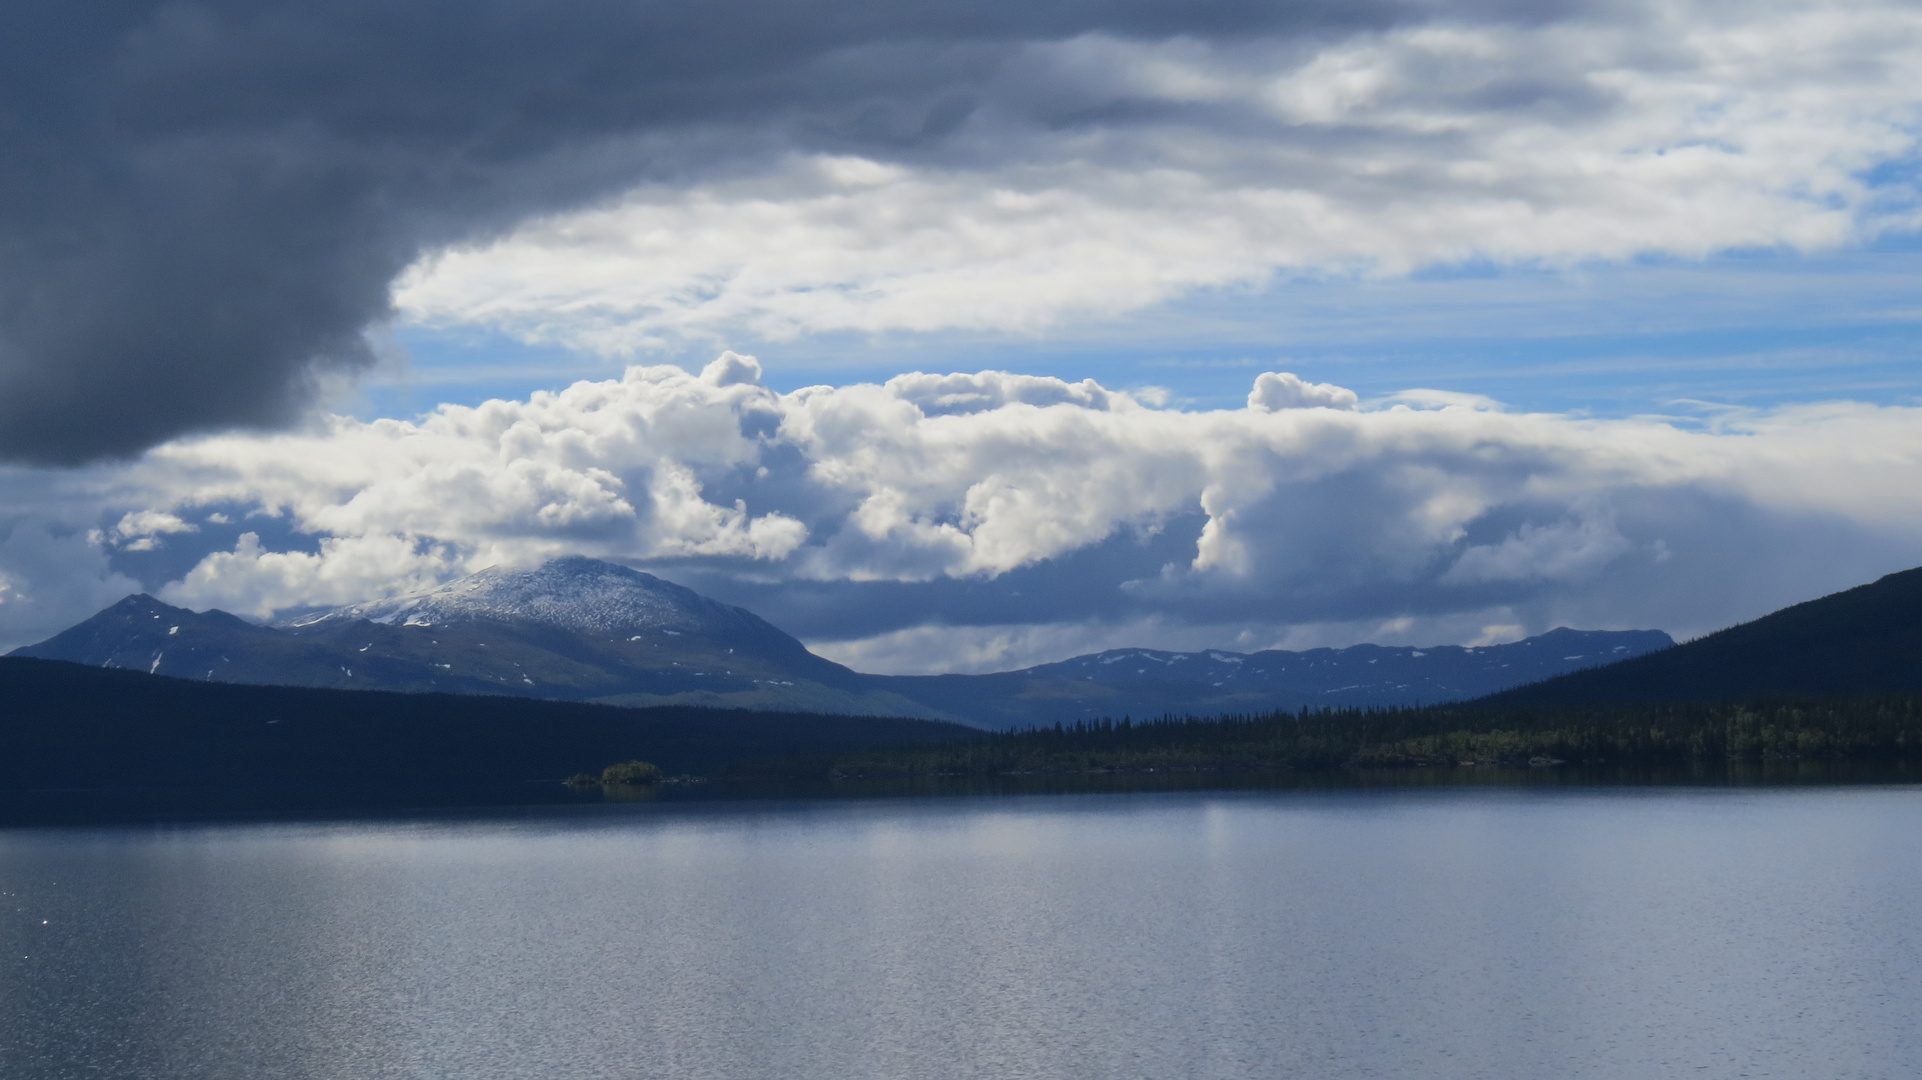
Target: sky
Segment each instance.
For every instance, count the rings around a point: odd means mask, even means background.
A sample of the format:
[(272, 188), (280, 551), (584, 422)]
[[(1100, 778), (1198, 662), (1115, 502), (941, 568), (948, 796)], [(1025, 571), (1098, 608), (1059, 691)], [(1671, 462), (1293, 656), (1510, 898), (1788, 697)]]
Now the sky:
[(1560, 626), (1699, 634), (1922, 562), (1922, 6), (1891, 2), (1061, 2), (878, 3), (349, 0), (62, 5), (26, 0), (0, 11), (0, 649), (40, 640), (133, 591), (263, 621), (420, 589), (484, 568), (581, 553), (636, 566), (757, 612), (835, 660), (880, 672), (995, 671), (1123, 645), (1183, 649), (1501, 642)]

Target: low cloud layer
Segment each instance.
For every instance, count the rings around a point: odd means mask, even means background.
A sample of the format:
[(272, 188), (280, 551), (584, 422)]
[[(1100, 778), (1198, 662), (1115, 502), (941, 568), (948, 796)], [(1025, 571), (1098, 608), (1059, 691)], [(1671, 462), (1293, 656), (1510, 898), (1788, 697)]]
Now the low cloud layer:
[(1099, 384), (991, 372), (901, 376), (885, 383), (770, 391), (753, 359), (727, 354), (696, 376), (671, 367), (632, 367), (624, 378), (470, 408), (447, 405), (417, 421), (334, 419), (298, 432), (174, 441), (127, 465), (34, 476), (46, 490), (22, 503), (0, 548), (0, 633), (19, 641), (41, 631), (57, 607), (70, 622), (135, 574), (171, 602), (262, 617), (416, 588), (486, 566), (578, 552), (638, 564), (752, 608), (837, 655), (874, 668), (994, 667), (1104, 644), (1260, 647), (1370, 638), (1468, 640), (1573, 625), (1696, 632), (1922, 561), (1922, 410), (1842, 403), (1721, 416), (1710, 422), (1507, 413), (1489, 402), (1430, 393), (1360, 404), (1340, 388), (1267, 372), (1252, 383), (1249, 407), (1215, 412), (1158, 408)]
[(1355, 2), (845, 3), (826, 8), (753, 0), (683, 5), (587, 0), (553, 2), (120, 0), (84, 5), (21, 0), (0, 15), (0, 115), (8, 151), (0, 168), (0, 460), (71, 463), (130, 454), (186, 433), (295, 425), (325, 389), (376, 362), (365, 332), (394, 317), (486, 326), (620, 355), (690, 338), (960, 328), (1024, 331), (1139, 308), (1202, 287), (1259, 287), (1277, 273), (1393, 273), (1464, 260), (1553, 264), (1753, 247), (1820, 248), (1913, 226), (1919, 14), (1904, 3)]

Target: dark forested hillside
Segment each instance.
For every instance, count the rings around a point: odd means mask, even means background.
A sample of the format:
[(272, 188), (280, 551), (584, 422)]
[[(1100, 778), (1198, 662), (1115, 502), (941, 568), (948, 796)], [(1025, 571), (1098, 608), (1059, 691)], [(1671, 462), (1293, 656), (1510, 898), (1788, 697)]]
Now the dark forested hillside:
[(1922, 568), (1884, 576), (1876, 582), (1794, 606), (1669, 649), (1603, 667), (1571, 673), (1487, 697), (1489, 704), (1557, 704), (1728, 701), (1767, 695), (1855, 695), (1922, 691)]
[(666, 707), (637, 709), (481, 695), (414, 694), (204, 683), (54, 661), (0, 658), (0, 797), (17, 800), (33, 792), (74, 791), (311, 792), (342, 802), (364, 795), (379, 801), (401, 801), (411, 789), (473, 792), (475, 802), (495, 801), (517, 785), (555, 785), (568, 775), (633, 758), (651, 760), (670, 773), (702, 773), (751, 758), (879, 745), (914, 745), (965, 736), (971, 729), (922, 720)]
[(1922, 761), (1922, 694), (1871, 698), (1780, 700), (1739, 703), (1498, 708), (1476, 704), (1410, 709), (1308, 710), (1237, 718), (1079, 723), (1046, 729), (978, 736), (965, 742), (804, 755), (746, 766), (741, 772), (841, 779), (1167, 771), (1331, 770), (1363, 767), (1513, 765), (1669, 765), (1710, 762), (1785, 760), (1844, 762)]

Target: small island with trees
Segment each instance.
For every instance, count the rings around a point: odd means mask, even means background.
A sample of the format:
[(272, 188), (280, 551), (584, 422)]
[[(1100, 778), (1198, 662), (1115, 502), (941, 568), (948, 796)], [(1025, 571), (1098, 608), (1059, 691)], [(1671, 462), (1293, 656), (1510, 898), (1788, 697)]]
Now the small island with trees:
[(655, 763), (639, 760), (631, 760), (607, 766), (599, 775), (584, 772), (572, 775), (565, 782), (568, 786), (579, 788), (628, 786), (633, 787), (655, 785), (664, 782), (663, 772)]

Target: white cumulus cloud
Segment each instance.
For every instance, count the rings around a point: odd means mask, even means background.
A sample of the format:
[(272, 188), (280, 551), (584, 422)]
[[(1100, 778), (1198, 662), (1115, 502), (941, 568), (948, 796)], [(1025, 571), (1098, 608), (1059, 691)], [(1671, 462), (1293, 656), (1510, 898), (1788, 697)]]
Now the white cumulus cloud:
[(1267, 412), (1298, 408), (1325, 408), (1352, 409), (1358, 404), (1358, 397), (1353, 391), (1332, 384), (1308, 383), (1292, 373), (1282, 372), (1266, 372), (1258, 376), (1246, 400), (1250, 409)]
[[(1110, 387), (989, 371), (775, 393), (760, 383), (753, 359), (729, 354), (698, 375), (669, 367), (632, 367), (625, 377), (471, 407), (445, 406), (413, 422), (335, 418), (308, 431), (173, 442), (130, 464), (95, 471), (85, 486), (101, 520), (175, 529), (243, 512), (302, 542), (269, 542), (263, 525), (158, 584), (166, 600), (262, 617), (407, 591), (484, 567), (578, 552), (649, 567), (746, 604), (847, 657), (900, 668), (952, 646), (956, 664), (1043, 659), (1073, 643), (1249, 647), (1387, 632), (1420, 645), (1425, 632), (1465, 641), (1558, 625), (1651, 626), (1692, 633), (1922, 561), (1922, 409), (1841, 403), (1723, 414), (1711, 422), (1512, 413), (1487, 400), (1415, 393), (1360, 407), (1269, 408), (1270, 390), (1347, 406), (1340, 388), (1264, 372), (1244, 409), (1154, 408)], [(91, 598), (128, 584), (105, 568), (110, 542), (63, 541), (90, 566)], [(38, 580), (0, 549), (9, 606)], [(16, 528), (14, 545), (46, 547), (44, 534)]]

